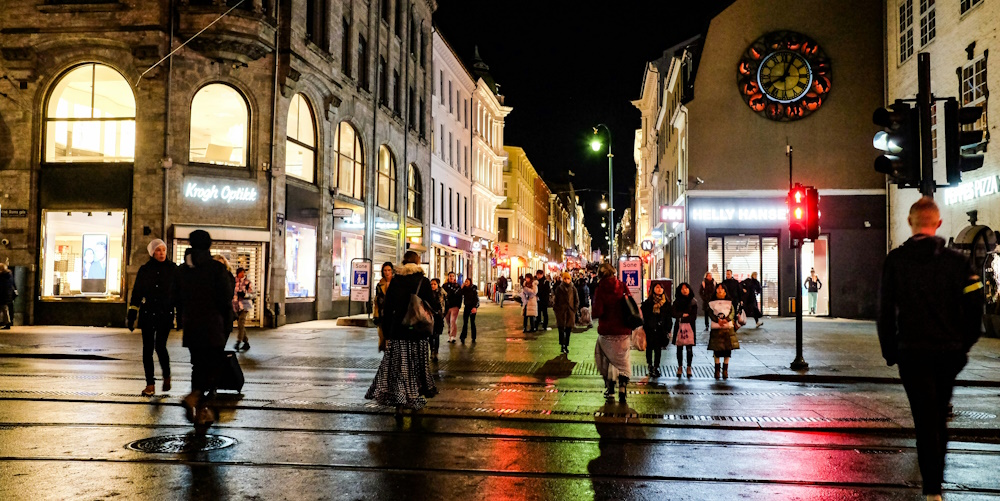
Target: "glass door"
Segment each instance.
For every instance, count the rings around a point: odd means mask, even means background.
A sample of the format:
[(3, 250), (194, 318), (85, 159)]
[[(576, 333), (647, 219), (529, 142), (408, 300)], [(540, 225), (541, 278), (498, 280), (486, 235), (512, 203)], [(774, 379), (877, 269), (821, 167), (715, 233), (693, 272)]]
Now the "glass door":
[(734, 279), (741, 281), (755, 273), (762, 286), (763, 294), (757, 298), (765, 315), (779, 315), (778, 280), (778, 237), (764, 237), (757, 235), (728, 235), (708, 238), (708, 268), (717, 283), (725, 279), (725, 271), (732, 270)]
[[(828, 236), (822, 235), (814, 242), (804, 242), (802, 249), (801, 275), (803, 279), (803, 315), (829, 316), (829, 285), (828, 281), (829, 259), (828, 250), (829, 252)], [(816, 288), (815, 292), (809, 291)]]

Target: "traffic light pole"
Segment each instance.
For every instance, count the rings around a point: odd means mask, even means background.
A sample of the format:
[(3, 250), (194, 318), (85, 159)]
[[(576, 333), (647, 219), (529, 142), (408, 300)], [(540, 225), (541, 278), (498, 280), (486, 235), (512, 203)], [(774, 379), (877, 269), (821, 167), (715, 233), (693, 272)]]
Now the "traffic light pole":
[(931, 130), (932, 116), (931, 110), (934, 103), (934, 99), (931, 89), (931, 66), (929, 53), (921, 52), (918, 56), (918, 86), (917, 105), (920, 116), (920, 140), (921, 178), (920, 191), (922, 195), (933, 198), (936, 187), (933, 169), (933, 150)]
[[(796, 290), (795, 300), (796, 318), (796, 357), (790, 365), (791, 370), (803, 370), (808, 369), (809, 364), (804, 360), (803, 353), (803, 333), (802, 300), (801, 269), (801, 255), (802, 241), (799, 239), (792, 239), (790, 230), (791, 247), (794, 249), (794, 258)], [(791, 145), (786, 145), (786, 153), (789, 163), (789, 190), (793, 190), (793, 149)]]

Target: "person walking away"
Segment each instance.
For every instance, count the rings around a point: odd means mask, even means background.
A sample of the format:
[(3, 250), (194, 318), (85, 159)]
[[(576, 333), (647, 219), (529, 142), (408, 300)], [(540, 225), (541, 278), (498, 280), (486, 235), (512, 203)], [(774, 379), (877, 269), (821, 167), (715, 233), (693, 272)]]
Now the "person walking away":
[[(198, 426), (209, 426), (215, 419), (214, 412), (209, 408), (206, 393), (214, 391), (219, 368), (225, 363), (224, 347), (232, 327), (232, 301), (234, 288), (231, 274), (222, 263), (213, 259), (209, 250), (212, 242), (210, 234), (203, 230), (194, 230), (189, 237), (191, 248), (186, 252), (185, 261), (177, 271), (175, 286), (177, 305), (182, 319), (183, 333), (183, 345), (189, 349), (192, 368), (191, 392), (181, 400), (188, 418)], [(228, 321), (229, 330), (225, 327)]]
[(412, 295), (416, 295), (429, 306), (435, 299), (430, 282), (424, 275), (420, 262), (420, 255), (414, 251), (407, 251), (404, 255), (402, 265), (395, 270), (395, 275), (387, 290), (382, 319), (386, 338), (386, 349), (374, 379), (364, 397), (381, 405), (396, 407), (396, 417), (400, 419), (403, 408), (418, 410), (424, 407), (427, 398), (435, 396), (437, 391), (428, 361), (429, 345), (427, 334), (414, 330), (402, 322), (408, 310)]
[(726, 288), (727, 298), (731, 301), (736, 312), (738, 315), (742, 310), (742, 305), (741, 301), (742, 295), (742, 288), (739, 281), (734, 278), (732, 270), (726, 270), (726, 277), (721, 284)]
[(457, 321), (462, 301), (461, 286), (458, 284), (455, 272), (449, 272), (446, 283), (442, 287), (446, 294), (446, 310), (445, 317), (449, 330), (449, 343), (455, 343), (457, 332)]
[(536, 324), (541, 330), (545, 331), (549, 330), (548, 325), (548, 309), (550, 305), (551, 291), (551, 283), (545, 275), (543, 270), (536, 270), (536, 282), (538, 301), (538, 315), (536, 319)]
[(461, 292), (464, 305), (462, 330), (460, 338), (461, 343), (464, 344), (467, 337), (467, 331), (471, 321), (471, 339), (472, 343), (476, 343), (477, 334), (475, 321), (478, 308), (480, 305), (478, 291), (477, 287), (473, 284), (472, 279), (467, 278), (464, 283)]
[(620, 301), (627, 293), (627, 289), (616, 277), (616, 271), (609, 263), (602, 263), (599, 272), (600, 280), (592, 301), (594, 318), (598, 318), (598, 340), (595, 347), (595, 362), (605, 382), (606, 390), (604, 395), (606, 399), (613, 400), (617, 381), (619, 402), (624, 404), (626, 400), (626, 386), (631, 377), (630, 349), (632, 329), (625, 325)]
[(742, 281), (741, 285), (743, 292), (742, 304), (747, 317), (753, 317), (756, 323), (755, 327), (759, 328), (763, 323), (760, 319), (763, 315), (757, 299), (757, 295), (762, 295), (762, 288), (761, 284), (757, 278), (757, 272), (753, 272), (750, 277)]
[(429, 347), (432, 361), (437, 363), (439, 350), (440, 338), (444, 328), (445, 297), (445, 293), (441, 286), (439, 278), (435, 278), (430, 280), (432, 295), (434, 299), (430, 304), (434, 317), (434, 322), (432, 335), (429, 341)]
[(715, 380), (720, 378), (720, 359), (722, 359), (721, 374), (723, 379), (728, 379), (728, 371), (730, 358), (733, 350), (739, 349), (739, 343), (735, 332), (739, 325), (736, 319), (736, 309), (728, 298), (727, 291), (723, 284), (718, 284), (715, 297), (709, 304), (711, 311), (711, 328), (708, 349), (713, 351), (715, 366)]
[[(686, 357), (687, 365), (686, 374), (689, 379), (693, 376), (692, 366), (693, 352), (693, 345), (695, 344), (696, 322), (698, 306), (689, 284), (683, 281), (676, 289), (675, 299), (673, 305), (673, 311), (677, 321), (674, 326), (673, 333), (673, 342), (676, 346), (677, 368), (676, 375), (679, 379), (682, 375), (682, 353), (686, 348)], [(679, 332), (683, 323), (691, 329), (691, 344), (685, 346), (678, 344)]]
[(393, 275), (393, 264), (387, 261), (382, 264), (381, 271), (381, 278), (377, 285), (373, 310), (373, 322), (376, 324), (379, 337), (378, 344), (378, 351), (383, 352), (385, 348), (385, 341), (384, 330), (382, 326), (382, 319), (386, 295), (386, 291)]
[(162, 388), (164, 392), (171, 390), (171, 375), (169, 355), (166, 345), (169, 334), (174, 324), (174, 305), (170, 294), (176, 274), (177, 268), (173, 262), (167, 259), (167, 245), (160, 239), (154, 239), (146, 246), (151, 258), (139, 268), (132, 291), (127, 316), (127, 327), (133, 332), (137, 321), (142, 335), (143, 346), (142, 351), (146, 386), (141, 393), (144, 397), (155, 395), (155, 383), (153, 356), (154, 350), (160, 363), (163, 382)]
[[(248, 317), (254, 306), (255, 293), (251, 281), (246, 275), (246, 270), (239, 266), (236, 271), (236, 284), (235, 288), (236, 292), (237, 334), (237, 340), (234, 348), (237, 352), (241, 350), (245, 351), (250, 349), (246, 328), (246, 322)], [(240, 344), (242, 341), (242, 348)]]
[(709, 304), (715, 297), (715, 291), (717, 284), (714, 279), (711, 272), (707, 272), (701, 284), (699, 294), (702, 301), (702, 307), (705, 318), (705, 330), (708, 331), (710, 327), (710, 322), (713, 315), (712, 314)]
[(808, 296), (810, 314), (816, 315), (816, 310), (818, 298), (818, 292), (822, 287), (822, 283), (816, 273), (814, 267), (810, 271), (810, 276), (806, 279), (804, 283)]
[(662, 349), (669, 344), (672, 324), (673, 312), (672, 307), (661, 284), (655, 283), (649, 296), (641, 305), (641, 310), (643, 318), (643, 326), (646, 336), (647, 344), (645, 352), (649, 376), (653, 378), (661, 377), (660, 365)]
[(537, 332), (537, 320), (538, 310), (537, 291), (532, 276), (529, 274), (524, 276), (524, 281), (521, 288), (520, 295), (524, 320), (523, 332)]
[(584, 277), (580, 277), (577, 281), (577, 291), (580, 298), (580, 307), (577, 313), (577, 322), (584, 324), (589, 328), (592, 326), (591, 307), (591, 291), (589, 287), (588, 280)]
[(579, 308), (580, 300), (576, 287), (572, 282), (571, 274), (565, 271), (561, 276), (561, 281), (554, 287), (554, 297), (553, 308), (555, 313), (557, 326), (559, 333), (559, 341), (561, 348), (561, 353), (565, 354), (569, 353), (568, 347), (571, 333), (575, 324), (577, 312)]
[(498, 277), (496, 290), (499, 297), (497, 302), (499, 303), (502, 309), (505, 298), (505, 293), (508, 287), (508, 279), (502, 275)]
[(13, 274), (6, 263), (0, 263), (0, 329), (9, 330), (13, 324), (14, 309), (13, 304), (14, 300), (17, 296)]
[(967, 362), (969, 351), (980, 336), (983, 301), (983, 284), (965, 256), (946, 247), (946, 241), (935, 234), (942, 223), (938, 207), (932, 198), (923, 197), (911, 206), (907, 220), (913, 236), (887, 255), (882, 273), (877, 328), (882, 354), (888, 366), (898, 365), (899, 375), (908, 398), (914, 422), (919, 467), (923, 482), (922, 492), (928, 500), (940, 500), (948, 436), (947, 428), (948, 408), (957, 376)]

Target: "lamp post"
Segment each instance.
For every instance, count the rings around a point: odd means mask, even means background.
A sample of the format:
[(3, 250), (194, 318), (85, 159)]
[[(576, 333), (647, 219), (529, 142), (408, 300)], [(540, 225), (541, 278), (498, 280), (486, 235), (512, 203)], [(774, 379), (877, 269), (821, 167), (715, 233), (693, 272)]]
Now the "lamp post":
[[(605, 124), (601, 123), (592, 128), (596, 136), (599, 128), (603, 128), (607, 132), (608, 140), (608, 151), (607, 155), (608, 159), (609, 177), (608, 202), (608, 211), (610, 214), (610, 234), (613, 237), (609, 239), (609, 247), (611, 262), (614, 263), (615, 252), (614, 231), (614, 224), (613, 187), (613, 166), (612, 141), (612, 137), (610, 129)], [(600, 151), (601, 147), (600, 140), (596, 137), (591, 143), (592, 151)]]

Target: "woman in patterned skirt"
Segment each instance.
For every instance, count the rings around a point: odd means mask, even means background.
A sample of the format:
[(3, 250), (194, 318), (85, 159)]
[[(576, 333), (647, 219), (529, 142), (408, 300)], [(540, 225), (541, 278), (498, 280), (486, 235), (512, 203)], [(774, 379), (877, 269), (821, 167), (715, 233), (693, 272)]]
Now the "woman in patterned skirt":
[(402, 266), (398, 267), (386, 293), (385, 306), (382, 316), (382, 325), (386, 343), (383, 359), (365, 398), (375, 400), (378, 404), (395, 407), (397, 416), (401, 416), (401, 412), (404, 408), (419, 410), (427, 403), (425, 399), (436, 395), (437, 391), (429, 365), (429, 332), (418, 331), (402, 323), (410, 302), (410, 295), (416, 294), (429, 305), (435, 300), (429, 281), (424, 275), (419, 254), (408, 250), (404, 256)]

